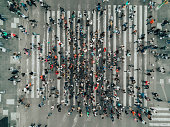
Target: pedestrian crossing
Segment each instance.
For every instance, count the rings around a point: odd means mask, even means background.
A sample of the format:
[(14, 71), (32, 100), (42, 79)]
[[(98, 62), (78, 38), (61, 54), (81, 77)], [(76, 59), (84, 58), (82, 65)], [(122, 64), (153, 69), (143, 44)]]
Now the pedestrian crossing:
[[(115, 10), (121, 5), (105, 5), (104, 9), (103, 16), (101, 16), (100, 12), (95, 11), (87, 11), (87, 17), (85, 16), (83, 11), (75, 11), (75, 18), (73, 18), (73, 23), (71, 20), (72, 16), (72, 12), (68, 11), (64, 12), (58, 11), (47, 11), (47, 13), (44, 13), (44, 24), (46, 23), (50, 24), (49, 17), (55, 19), (56, 23), (47, 27), (44, 25), (44, 33), (40, 33), (40, 35), (32, 35), (31, 41), (32, 45), (31, 54), (27, 59), (25, 65), (21, 65), (26, 69), (26, 80), (25, 84), (31, 83), (31, 91), (27, 94), (27, 98), (40, 98), (40, 87), (45, 87), (46, 91), (46, 96), (49, 96), (50, 87), (49, 80), (53, 77), (51, 73), (47, 75), (47, 80), (48, 82), (44, 84), (39, 77), (42, 75), (46, 75), (44, 69), (47, 69), (49, 66), (45, 59), (48, 55), (51, 50), (52, 46), (57, 46), (57, 52), (63, 52), (63, 57), (68, 58), (77, 53), (78, 61), (82, 58), (78, 56), (82, 53), (81, 50), (73, 50), (76, 49), (75, 45), (70, 45), (71, 41), (77, 38), (77, 42), (74, 42), (78, 45), (78, 49), (82, 48), (83, 41), (87, 47), (87, 55), (85, 52), (84, 58), (89, 58), (89, 62), (91, 56), (90, 51), (93, 55), (91, 64), (89, 66), (88, 71), (93, 68), (92, 76), (92, 80), (95, 85), (93, 85), (93, 90), (97, 84), (104, 85), (104, 91), (107, 87), (106, 81), (99, 81), (99, 78), (96, 78), (97, 68), (101, 67), (95, 63), (97, 63), (97, 59), (101, 57), (106, 58), (108, 53), (112, 53), (114, 56), (114, 52), (118, 49), (120, 45), (124, 46), (123, 53), (124, 63), (122, 63), (122, 85), (115, 82), (117, 81), (112, 81), (117, 73), (116, 71), (116, 67), (114, 66), (112, 71), (105, 68), (108, 67), (107, 61), (104, 66), (106, 73), (104, 73), (102, 79), (106, 79), (108, 81), (120, 86), (126, 93), (124, 93), (120, 100), (122, 100), (123, 106), (131, 106), (137, 97), (132, 96), (128, 95), (126, 90), (127, 88), (127, 77), (133, 76), (136, 82), (134, 85), (134, 95), (137, 95), (137, 92), (135, 88), (137, 85), (138, 80), (140, 81), (142, 77), (134, 70), (138, 68), (138, 60), (141, 59), (137, 53), (137, 44), (132, 42), (138, 41), (137, 40), (144, 31), (146, 37), (144, 41), (147, 42), (147, 28), (146, 24), (147, 12), (147, 5), (131, 5), (127, 8), (123, 8), (120, 13)], [(58, 62), (59, 66), (59, 70), (63, 70), (62, 74), (60, 71), (57, 77), (60, 76), (64, 73), (65, 77), (61, 79), (54, 79), (58, 81), (51, 85), (56, 87), (59, 91), (59, 96), (57, 99), (57, 103), (65, 102), (67, 100), (69, 104), (76, 105), (76, 93), (79, 92), (79, 86), (80, 85), (76, 86), (76, 79), (69, 79), (71, 75), (71, 71), (65, 71), (62, 66), (62, 64), (69, 66), (69, 62), (63, 63), (62, 60), (61, 54), (57, 53)], [(70, 94), (68, 89), (65, 89), (64, 87), (65, 81), (73, 80), (73, 84), (68, 85), (73, 85), (74, 91), (73, 98), (72, 100), (68, 99)], [(98, 44), (97, 40), (99, 39), (102, 32), (104, 32), (105, 36), (102, 40), (102, 44), (103, 48), (106, 48), (106, 52), (95, 49), (97, 44)], [(128, 65), (127, 61), (134, 63), (134, 68), (130, 74), (124, 73), (128, 69)], [(131, 48), (132, 59), (126, 56), (126, 52), (129, 44)], [(35, 49), (34, 45), (38, 45), (38, 43), (42, 43), (42, 53), (38, 50)], [(122, 24), (128, 22), (128, 31), (122, 31)], [(135, 13), (133, 20), (129, 19), (129, 15), (134, 8)], [(96, 98), (97, 93), (94, 89), (93, 94), (95, 99), (94, 103), (96, 104), (100, 100)], [(92, 48), (95, 50), (90, 50), (91, 42), (91, 34), (90, 36), (91, 31), (95, 35), (96, 32), (98, 36), (92, 36)], [(77, 63), (71, 63), (76, 66), (77, 66), (77, 74), (80, 69), (80, 62), (77, 61)], [(86, 25), (87, 19), (92, 21), (92, 25), (88, 26)], [(82, 42), (79, 38), (82, 33), (85, 37)], [(147, 59), (145, 56), (145, 69), (147, 69), (146, 62), (147, 64)], [(133, 30), (137, 30), (137, 34), (131, 34)], [(121, 13), (125, 13), (122, 19), (118, 17), (120, 17)], [(134, 24), (137, 26), (133, 29), (129, 28)], [(45, 60), (39, 60), (40, 54)], [(32, 76), (28, 75), (31, 71), (35, 74)], [(83, 25), (82, 25), (76, 21), (80, 19)], [(119, 30), (120, 34), (113, 32), (115, 30)], [(61, 19), (62, 17), (64, 22), (61, 27)], [(109, 37), (111, 33), (113, 33), (113, 39)], [(49, 27), (52, 27), (52, 32), (49, 32)], [(145, 108), (147, 105), (147, 101), (144, 101)], [(111, 25), (112, 31), (107, 28)], [(56, 34), (57, 39), (53, 38)], [(74, 38), (70, 38), (72, 34)], [(147, 91), (145, 90), (145, 94), (147, 95)], [(65, 28), (66, 23), (68, 28)], [(86, 73), (90, 75), (90, 72)], [(147, 77), (144, 78), (147, 79)], [(85, 90), (85, 84), (84, 87)]]
[(150, 107), (156, 111), (153, 113), (152, 114), (152, 119), (149, 123), (149, 126), (153, 127), (157, 127), (155, 126), (160, 127), (169, 127), (170, 125), (170, 109), (169, 108), (159, 107)]

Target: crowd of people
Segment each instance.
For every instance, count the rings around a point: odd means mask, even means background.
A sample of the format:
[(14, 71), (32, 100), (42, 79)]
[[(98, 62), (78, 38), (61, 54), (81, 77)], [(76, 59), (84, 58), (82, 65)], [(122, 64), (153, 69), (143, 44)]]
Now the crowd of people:
[[(103, 120), (106, 117), (110, 117), (113, 122), (116, 116), (119, 120), (123, 112), (127, 115), (131, 115), (137, 123), (139, 121), (146, 125), (146, 121), (142, 118), (145, 116), (151, 121), (152, 112), (156, 109), (144, 107), (142, 103), (144, 99), (147, 101), (152, 101), (149, 97), (142, 92), (142, 89), (149, 89), (150, 85), (150, 81), (141, 81), (142, 86), (137, 86), (134, 88), (136, 81), (133, 76), (128, 77), (129, 82), (126, 89), (121, 88), (120, 82), (121, 76), (120, 74), (122, 63), (126, 62), (122, 53), (125, 49), (125, 45), (120, 45), (115, 52), (109, 50), (103, 45), (106, 34), (103, 30), (100, 34), (98, 29), (90, 32), (90, 42), (84, 41), (87, 36), (86, 30), (84, 30), (84, 24), (87, 28), (93, 26), (92, 20), (88, 18), (87, 11), (85, 11), (78, 16), (74, 10), (72, 13), (68, 23), (64, 15), (65, 11), (64, 8), (60, 7), (60, 18), (56, 20), (51, 17), (49, 19), (49, 23), (45, 23), (49, 33), (52, 32), (52, 26), (57, 25), (67, 32), (69, 47), (73, 52), (61, 50), (57, 52), (57, 46), (59, 46), (62, 50), (65, 45), (55, 34), (54, 37), (57, 45), (51, 45), (51, 49), (46, 56), (42, 56), (42, 50), (43, 52), (42, 43), (34, 46), (35, 50), (40, 50), (39, 59), (43, 62), (48, 63), (48, 67), (45, 69), (45, 73), (40, 76), (43, 85), (37, 90), (42, 98), (41, 102), (38, 106), (40, 108), (45, 105), (45, 101), (53, 95), (56, 99), (61, 96), (60, 90), (57, 90), (57, 87), (52, 87), (49, 82), (53, 82), (55, 80), (60, 80), (64, 79), (64, 102), (57, 104), (51, 106), (51, 111), (46, 118), (49, 119), (55, 107), (61, 112), (64, 105), (68, 107), (68, 102), (75, 98), (76, 102), (76, 105), (70, 105), (68, 111), (68, 115), (71, 115), (76, 109), (80, 117), (82, 117), (84, 113), (88, 116), (92, 115), (96, 116), (100, 115)], [(137, 43), (137, 52), (143, 54), (149, 50), (157, 60), (164, 59), (169, 59), (168, 54), (157, 53), (158, 50), (166, 50), (167, 46), (158, 47), (153, 37), (147, 42), (147, 46), (144, 45), (145, 34), (141, 34), (134, 43)], [(38, 23), (35, 19), (31, 19), (22, 12), (22, 6), (24, 11), (28, 11), (29, 6), (38, 6), (36, 0), (27, 0), (26, 3), (18, 3), (13, 0), (10, 3), (8, 0), (8, 7), (11, 12), (29, 21), (33, 27), (36, 27)], [(107, 30), (111, 32), (108, 38), (112, 38), (115, 32), (117, 36), (118, 36), (129, 29), (132, 29), (132, 36), (138, 32), (136, 24), (133, 23), (130, 27), (127, 21), (121, 25), (122, 29), (121, 31), (120, 28), (113, 26), (113, 15), (107, 24)], [(168, 30), (165, 31), (158, 29), (154, 26), (155, 20), (152, 14), (147, 18), (148, 34), (158, 35), (162, 39), (168, 37)], [(127, 92), (128, 96), (134, 97), (137, 96), (136, 102), (134, 102), (134, 106), (123, 107), (118, 92), (123, 94)], [(126, 73), (134, 70), (137, 71), (143, 71), (148, 77), (153, 77), (153, 72), (158, 71), (165, 73), (165, 71), (162, 72), (160, 68), (151, 68), (145, 71), (140, 68), (134, 69), (134, 64), (128, 64)], [(124, 8), (128, 8), (130, 2), (128, 1), (121, 6), (116, 7), (115, 12), (117, 15), (119, 20), (122, 20), (125, 15)], [(15, 69), (8, 69), (12, 72), (12, 76), (7, 80), (20, 82), (19, 75), (25, 76), (26, 74)], [(99, 3), (96, 8), (92, 10), (92, 15), (96, 10), (100, 15), (101, 18), (107, 9), (102, 9), (102, 5)], [(133, 6), (128, 17), (133, 21), (136, 11), (134, 11), (135, 6)], [(5, 39), (9, 39), (11, 35), (1, 29), (1, 36)], [(45, 11), (49, 10), (50, 6), (43, 1), (39, 1), (41, 7), (45, 8)], [(18, 27), (23, 33), (28, 35), (30, 34), (23, 25), (18, 25)], [(29, 108), (31, 104), (24, 102), (24, 98), (22, 97), (17, 101)], [(23, 91), (26, 95), (28, 91), (31, 91), (31, 83), (26, 85)], [(153, 98), (158, 101), (162, 101), (157, 92), (152, 92)], [(103, 74), (107, 71), (114, 77), (112, 82)], [(23, 50), (25, 54), (31, 56), (31, 49), (25, 47)], [(53, 73), (58, 78), (54, 79), (48, 79), (48, 73)], [(131, 57), (132, 49), (126, 49), (126, 57)], [(48, 97), (45, 96), (45, 90), (47, 86), (50, 88)], [(153, 9), (156, 3), (149, 2), (149, 9)], [(166, 20), (163, 20), (162, 27), (170, 23)], [(76, 26), (73, 30), (73, 22), (76, 18)], [(36, 72), (30, 72), (29, 76), (35, 76)], [(4, 21), (7, 20), (0, 14), (0, 19)], [(21, 53), (16, 53), (13, 55), (20, 57)], [(83, 23), (83, 16), (85, 16), (86, 24)], [(95, 71), (92, 65), (96, 63), (96, 69)], [(31, 34), (37, 36), (38, 34), (34, 32)], [(134, 90), (137, 90), (137, 95), (134, 94)], [(116, 75), (110, 72), (116, 71)], [(12, 36), (19, 38), (16, 34)], [(93, 82), (93, 78), (95, 78), (96, 83)], [(36, 126), (35, 124), (31, 124), (32, 127)], [(88, 50), (88, 44), (90, 48)], [(60, 56), (60, 62), (58, 59)], [(37, 125), (40, 127), (41, 124)]]

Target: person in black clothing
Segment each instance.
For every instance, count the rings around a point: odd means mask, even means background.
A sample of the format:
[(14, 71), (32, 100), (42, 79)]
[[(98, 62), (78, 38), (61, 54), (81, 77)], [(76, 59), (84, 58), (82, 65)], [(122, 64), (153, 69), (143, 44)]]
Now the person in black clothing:
[(33, 72), (28, 73), (31, 75), (33, 75)]

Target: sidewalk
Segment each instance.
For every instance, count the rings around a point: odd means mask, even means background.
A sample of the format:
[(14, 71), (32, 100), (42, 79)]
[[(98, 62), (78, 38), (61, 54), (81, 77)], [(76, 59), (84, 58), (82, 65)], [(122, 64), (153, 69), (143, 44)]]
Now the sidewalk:
[[(1, 41), (3, 43), (3, 47), (7, 49), (8, 49), (12, 50), (8, 52), (4, 52), (0, 51), (0, 85), (0, 91), (6, 90), (6, 92), (5, 94), (1, 94), (1, 99), (0, 106), (1, 110), (0, 115), (2, 117), (8, 117), (8, 121), (10, 126), (12, 126), (16, 125), (15, 117), (16, 112), (17, 96), (17, 86), (14, 86), (9, 80), (8, 82), (9, 77), (10, 79), (11, 73), (8, 69), (12, 66), (12, 67), (16, 67), (18, 65), (13, 64), (13, 62), (10, 59), (13, 54), (13, 52), (17, 52), (18, 50), (18, 40), (14, 38), (12, 38), (8, 40), (0, 39), (0, 43)], [(9, 33), (13, 33), (18, 34), (18, 30), (19, 29), (11, 28), (15, 26), (15, 23), (13, 23), (17, 20), (13, 17), (18, 18), (15, 14), (11, 13), (10, 12), (7, 8), (7, 1), (2, 0), (1, 2), (0, 0), (0, 8), (1, 14), (8, 19), (4, 22), (1, 21), (0, 23), (0, 27), (5, 30)], [(10, 63), (12, 62), (12, 64)]]

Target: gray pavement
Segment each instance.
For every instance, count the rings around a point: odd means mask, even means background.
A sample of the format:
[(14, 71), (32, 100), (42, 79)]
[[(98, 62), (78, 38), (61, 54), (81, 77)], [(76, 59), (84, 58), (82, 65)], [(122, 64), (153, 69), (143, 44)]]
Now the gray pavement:
[[(18, 51), (18, 42), (15, 38), (7, 40), (1, 39), (0, 37), (0, 42), (2, 42), (4, 47), (9, 51), (5, 52), (0, 51), (0, 72), (0, 91), (4, 91), (5, 89), (6, 93), (5, 94), (1, 94), (0, 103), (0, 119), (1, 119), (6, 116), (8, 116), (9, 122), (9, 126), (16, 125), (16, 122), (14, 114), (16, 113), (17, 97), (17, 86), (14, 86), (13, 83), (8, 80), (9, 77), (12, 76), (10, 71), (8, 69), (11, 67), (18, 67), (18, 64), (14, 64), (17, 62), (15, 60), (11, 59), (13, 55), (13, 53)], [(10, 11), (7, 10), (7, 5), (6, 1), (2, 0), (1, 2), (0, 0), (0, 11), (2, 15), (3, 15), (8, 19), (4, 22), (1, 21), (0, 26), (1, 29), (5, 29), (8, 33), (13, 33), (18, 34), (18, 29), (12, 27), (11, 23), (16, 24), (17, 24), (14, 20), (15, 18), (19, 18), (14, 14), (11, 14)]]
[[(1, 69), (0, 84), (7, 84), (5, 85), (0, 85), (0, 90), (7, 89), (7, 94), (2, 95), (2, 105), (0, 108), (3, 110), (9, 110), (8, 117), (11, 112), (16, 112), (16, 105), (20, 105), (17, 109), (17, 118), (10, 118), (10, 124), (14, 126), (17, 119), (17, 127), (27, 127), (32, 123), (48, 124), (49, 127), (79, 127), (94, 126), (99, 127), (108, 126), (106, 127), (115, 126), (119, 126), (123, 127), (136, 126), (141, 127), (146, 125), (134, 121), (134, 117), (129, 113), (128, 118), (124, 113), (120, 120), (116, 119), (114, 123), (111, 122), (110, 118), (106, 118), (102, 120), (98, 117), (91, 116), (87, 118), (86, 113), (80, 118), (75, 112), (70, 116), (67, 115), (69, 107), (73, 104), (75, 104), (75, 100), (71, 98), (69, 106), (64, 107), (63, 105), (61, 113), (57, 112), (56, 108), (52, 111), (51, 111), (50, 106), (68, 100), (68, 95), (65, 100), (64, 92), (69, 92), (64, 90), (64, 82), (70, 79), (66, 79), (56, 80), (56, 75), (49, 72), (47, 79), (47, 85), (38, 80), (40, 75), (45, 74), (44, 69), (49, 69), (48, 63), (45, 63), (38, 59), (39, 57), (40, 51), (34, 49), (33, 44), (42, 43), (43, 48), (42, 57), (46, 56), (51, 49), (51, 46), (57, 46), (57, 51), (68, 51), (72, 55), (76, 52), (80, 52), (77, 50), (73, 51), (74, 46), (69, 46), (69, 42), (66, 30), (60, 28), (57, 24), (52, 26), (52, 32), (48, 32), (48, 27), (46, 27), (45, 23), (50, 21), (48, 19), (50, 15), (58, 22), (58, 11), (59, 7), (63, 7), (66, 11), (65, 16), (68, 17), (68, 10), (70, 14), (74, 9), (78, 14), (78, 10), (83, 13), (83, 9), (89, 11), (94, 25), (89, 29), (84, 25), (86, 21), (82, 21), (83, 29), (87, 31), (88, 36), (91, 31), (95, 32), (95, 28), (99, 28), (99, 32), (105, 31), (107, 42), (100, 46), (106, 47), (107, 51), (115, 51), (115, 44), (117, 49), (121, 45), (125, 46), (121, 53), (125, 58), (125, 63), (120, 63), (122, 70), (118, 73), (120, 76), (120, 83), (116, 83), (127, 92), (127, 83), (131, 81), (127, 80), (130, 76), (134, 76), (137, 82), (135, 85), (141, 86), (141, 80), (148, 80), (152, 84), (149, 91), (141, 90), (144, 92), (152, 99), (151, 92), (158, 92), (163, 101), (160, 103), (153, 101), (149, 102), (143, 101), (145, 107), (169, 107), (167, 101), (170, 101), (169, 86), (170, 83), (169, 78), (170, 73), (168, 72), (169, 68), (169, 60), (160, 60), (154, 63), (155, 59), (148, 51), (146, 55), (140, 54), (136, 54), (136, 49), (137, 45), (132, 43), (146, 31), (145, 22), (146, 24), (146, 16), (152, 13), (155, 17), (157, 21), (154, 25), (156, 25), (166, 18), (170, 21), (168, 13), (169, 4), (164, 6), (157, 12), (151, 12), (145, 13), (147, 6), (146, 6), (148, 2), (144, 3), (140, 0), (130, 0), (131, 4), (136, 6), (136, 16), (133, 22), (137, 24), (137, 35), (130, 35), (131, 31), (123, 32), (119, 35), (114, 34), (113, 38), (109, 39), (109, 31), (106, 30), (108, 23), (104, 21), (109, 21), (109, 15), (114, 16), (114, 25), (118, 26), (119, 31), (123, 28), (121, 26), (125, 21), (131, 22), (128, 17), (130, 12), (130, 7), (122, 11), (127, 15), (121, 20), (113, 13), (116, 6), (126, 2), (125, 0), (114, 1), (103, 4), (103, 8), (108, 8), (108, 5), (111, 5), (111, 14), (108, 9), (106, 12), (106, 19), (104, 16), (100, 18), (96, 14), (96, 18), (91, 11), (99, 1), (90, 0), (84, 1), (71, 0), (59, 1), (51, 1), (47, 1), (51, 8), (46, 14), (37, 2), (38, 7), (28, 7), (29, 11), (24, 13), (31, 19), (36, 19), (39, 25), (35, 28), (31, 27), (29, 21), (21, 18), (18, 23), (15, 24), (14, 19), (11, 15), (15, 15), (9, 13), (9, 19), (3, 26), (3, 28), (10, 30), (14, 33), (17, 33), (18, 29), (14, 28), (8, 28), (9, 24), (13, 23), (12, 27), (19, 24), (24, 26), (30, 34), (26, 35), (19, 31), (19, 36), (22, 40), (9, 40), (6, 44), (12, 51), (8, 53), (1, 55)], [(27, 74), (22, 79), (20, 83), (17, 84), (17, 88), (7, 80), (10, 75), (7, 71), (10, 66), (21, 66), (20, 72)], [(155, 64), (154, 69), (160, 66), (164, 66), (167, 70), (167, 74), (162, 74), (155, 71), (153, 74), (155, 78), (150, 78), (144, 75), (144, 71), (151, 67), (152, 68), (151, 64)], [(123, 106), (133, 106), (136, 97), (132, 97), (126, 93), (118, 92), (118, 95)], [(12, 54), (14, 49), (20, 51), (22, 55), (21, 64), (11, 64), (9, 58)], [(39, 109), (38, 104), (42, 102), (42, 97), (38, 91), (41, 86), (45, 90), (44, 94), (46, 97), (45, 106)], [(50, 93), (50, 87), (55, 86), (59, 91), (59, 98), (49, 97)], [(31, 108), (26, 108), (26, 107), (17, 103), (16, 98), (19, 99), (20, 95), (24, 96), (24, 103), (31, 104)], [(111, 82), (115, 76), (111, 76), (115, 71), (106, 70), (106, 79)], [(25, 85), (31, 83), (31, 90), (27, 95), (23, 92)], [(29, 48), (32, 47), (31, 52), (31, 57), (24, 54), (23, 48)], [(58, 41), (54, 39), (54, 35), (57, 35), (58, 39), (65, 45), (63, 48), (58, 48)], [(7, 99), (14, 99), (15, 104), (11, 106), (5, 104)], [(132, 49), (131, 54), (132, 58), (126, 57), (125, 53), (127, 49)], [(158, 46), (162, 46), (162, 40), (155, 37)], [(134, 62), (134, 69), (130, 69), (126, 66)], [(71, 81), (75, 86), (75, 81), (72, 74), (70, 75)], [(36, 72), (35, 76), (29, 76), (30, 71)], [(47, 120), (47, 116), (50, 111), (53, 114)], [(100, 52), (96, 49), (94, 59)], [(142, 68), (143, 72), (133, 70), (138, 68)], [(36, 37), (32, 35), (32, 32), (39, 33)], [(143, 43), (143, 44), (153, 36), (148, 35), (147, 39)], [(74, 20), (72, 30), (77, 25)], [(82, 41), (89, 43), (88, 37)], [(165, 90), (165, 94), (161, 86), (163, 83)], [(99, 82), (104, 84), (107, 88), (107, 82)], [(77, 46), (82, 48), (80, 41)], [(89, 80), (96, 82), (94, 77)], [(131, 73), (123, 72), (129, 69)], [(152, 124), (148, 124), (146, 126), (157, 126)], [(99, 102), (101, 98), (97, 98), (96, 101)], [(90, 57), (87, 52), (86, 57)], [(59, 60), (60, 64), (64, 63), (60, 60)], [(163, 52), (169, 53), (169, 50)], [(105, 67), (109, 67), (107, 63)], [(77, 93), (77, 89), (73, 92)], [(18, 95), (18, 98), (16, 95), (16, 90)], [(167, 122), (163, 122), (168, 126)], [(102, 53), (103, 56), (107, 54)], [(98, 62), (101, 64), (102, 60)], [(78, 73), (79, 69), (75, 72)], [(165, 15), (161, 14), (165, 12)], [(5, 7), (3, 11), (5, 12)], [(95, 45), (96, 41), (94, 41)], [(72, 64), (76, 64), (76, 62)], [(68, 66), (66, 62), (66, 66)], [(94, 71), (93, 75), (95, 75)]]

